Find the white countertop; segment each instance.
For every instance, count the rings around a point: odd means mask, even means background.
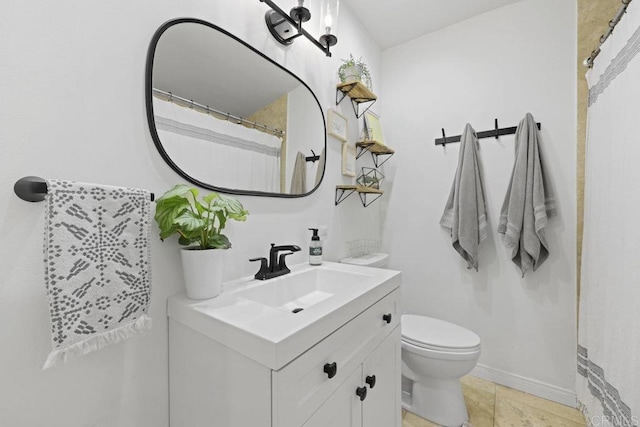
[[[190,300],[184,292],[169,297],[167,314],[172,319],[205,335],[274,370],[279,369],[401,285],[401,274],[397,271],[328,262],[323,262],[322,266],[311,266],[306,263],[291,267],[291,274],[264,281],[256,280],[251,276],[225,283],[219,296],[205,300]],[[285,310],[256,302],[242,296],[242,292],[287,278],[294,279],[296,275],[311,269],[323,269],[361,275],[363,279],[354,284],[345,285],[344,290],[295,314]]]

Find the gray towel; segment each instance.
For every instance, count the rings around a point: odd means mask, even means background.
[[[45,369],[72,356],[82,355],[120,341],[151,327],[151,320],[148,315],[151,282],[148,237],[151,213],[150,193],[146,190],[78,183],[68,181],[48,180],[47,185],[44,249],[45,261],[45,276],[50,312],[53,349],[44,365]]]
[[[292,176],[292,180],[290,190],[290,194],[302,194],[306,193],[306,159],[304,153],[298,152],[294,166]]]
[[[467,124],[462,135],[457,169],[449,197],[442,217],[440,221],[440,225],[450,230],[453,246],[468,264],[467,268],[478,270],[478,248],[480,244],[487,236],[487,221],[484,188],[479,160],[477,155],[478,141],[474,130],[471,125]]]
[[[515,141],[515,162],[506,196],[501,211],[498,232],[504,235],[503,241],[505,246],[512,250],[511,257],[514,263],[521,269],[523,278],[527,271],[537,269],[547,258],[549,254],[548,246],[545,237],[545,229],[548,218],[556,214],[555,202],[538,144],[540,137],[536,122],[531,114],[527,113],[524,119],[520,122],[516,132]]]

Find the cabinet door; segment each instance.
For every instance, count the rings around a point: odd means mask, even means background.
[[[400,361],[401,353],[401,340],[400,325],[373,351],[363,364],[363,371],[362,382],[368,388],[366,398],[363,402],[363,427],[401,427],[401,365]]]
[[[362,427],[362,405],[359,396],[356,395],[356,390],[362,386],[362,370],[359,366],[318,410],[305,423],[303,427]]]

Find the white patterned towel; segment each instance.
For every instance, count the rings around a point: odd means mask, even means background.
[[[53,349],[44,365],[46,369],[71,356],[82,355],[120,341],[151,327],[151,320],[147,314],[150,301],[150,261],[148,242],[151,206],[151,193],[145,190],[80,183],[58,180],[47,180],[47,187],[44,247],[45,257],[45,276],[51,319]]]

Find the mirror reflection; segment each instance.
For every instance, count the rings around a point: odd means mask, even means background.
[[[210,189],[232,193],[292,197],[308,194],[319,185],[324,171],[325,127],[323,114],[316,97],[304,82],[230,34],[204,21],[184,19],[168,22],[157,32],[150,50],[152,63],[148,64],[147,105],[151,131],[157,147],[169,165],[187,180]]]

